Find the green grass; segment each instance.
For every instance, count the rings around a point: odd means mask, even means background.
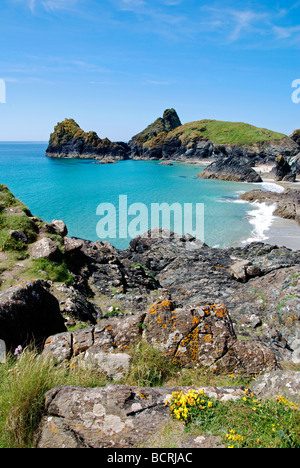
[[[63,282],[67,284],[73,284],[74,280],[74,276],[70,273],[65,262],[59,263],[53,262],[45,258],[40,258],[31,260],[31,264],[27,268],[27,273],[31,276],[35,276],[42,279],[49,280],[56,282]]]
[[[29,242],[30,243],[35,241],[37,236],[36,232],[37,228],[33,220],[29,217],[30,213],[27,207],[17,199],[14,196],[6,186],[0,184],[0,250],[4,251],[19,251],[26,250],[27,246],[22,243],[11,238],[9,233],[12,229],[26,234]]]
[[[188,397],[175,394],[169,403],[171,413],[174,419],[182,421],[186,428],[186,432],[198,436],[208,434],[222,438],[223,444],[229,448],[300,448],[300,412],[296,405],[282,397],[258,401],[249,391],[245,391],[245,395],[240,400],[223,402],[217,399],[210,398],[204,394]]]
[[[168,134],[168,139],[178,135],[183,140],[204,139],[208,139],[216,144],[245,144],[249,145],[259,143],[281,140],[286,137],[286,135],[244,123],[227,122],[212,120],[203,120],[199,121],[188,123],[174,130]]]
[[[103,374],[75,365],[72,361],[68,364],[56,365],[52,359],[38,354],[34,349],[26,348],[18,359],[10,355],[5,363],[0,365],[0,448],[29,448],[35,446],[35,436],[44,412],[44,394],[53,388],[64,385],[80,386],[93,388],[105,386],[109,381]],[[300,443],[300,426],[299,411],[292,411],[290,404],[274,400],[258,401],[248,393],[245,399],[225,402],[214,401],[209,413],[195,411],[188,424],[182,427],[185,431],[196,435],[209,434],[219,436],[226,442],[226,434],[233,430],[243,437],[242,447],[298,447]],[[247,381],[227,376],[215,376],[199,369],[195,372],[190,369],[180,370],[175,366],[154,347],[146,343],[139,342],[127,352],[133,357],[128,374],[118,384],[146,387],[165,386],[192,386],[196,387],[241,385]]]
[[[44,406],[44,394],[53,388],[63,385],[70,385],[91,387],[102,386],[106,385],[108,381],[102,375],[88,370],[75,367],[56,366],[52,360],[43,356],[39,355],[33,350],[27,349],[21,354],[19,361],[10,356],[5,364],[0,364],[0,448],[29,448],[34,446],[34,437],[43,414]]]

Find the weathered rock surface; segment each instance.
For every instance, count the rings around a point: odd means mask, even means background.
[[[68,234],[68,230],[66,224],[61,220],[53,220],[51,224],[62,237],[64,237]]]
[[[284,157],[280,155],[276,158],[275,163],[275,180],[280,181],[295,182],[296,178],[296,172],[294,172],[289,164]]]
[[[58,301],[47,289],[47,283],[42,281],[28,281],[10,288],[5,291],[0,293],[0,339],[4,340],[8,349],[14,349],[19,345],[24,346],[33,341],[37,346],[42,347],[48,336],[54,334],[62,332],[66,330],[63,318],[60,312]]]
[[[226,308],[221,305],[214,305],[199,307],[185,307],[177,310],[170,301],[163,301],[153,305],[148,312],[144,321],[145,330],[142,336],[150,343],[159,346],[163,353],[182,367],[193,367],[197,366],[210,368],[219,373],[229,373],[233,372],[251,374],[255,375],[268,369],[274,369],[278,368],[276,357],[266,346],[256,342],[237,340],[230,317]]]
[[[248,162],[246,162],[242,159],[233,156],[223,159],[219,159],[211,164],[200,173],[197,177],[205,179],[215,179],[228,181],[245,182],[253,183],[262,182],[262,180],[260,176],[255,170],[251,168]]]
[[[290,166],[292,171],[296,173],[298,175],[300,175],[300,153],[297,154],[297,155],[290,158],[289,158],[288,162]]]
[[[147,446],[147,441],[160,429],[167,423],[171,421],[170,412],[165,403],[170,397],[173,392],[190,389],[181,387],[165,388],[151,388],[108,385],[104,388],[60,387],[52,390],[46,394],[46,415],[42,423],[37,444],[37,448],[133,448],[142,444]],[[223,388],[209,387],[203,389],[210,398],[218,398],[222,400],[237,399],[243,395],[243,388],[221,387]],[[194,440],[194,444],[188,445],[199,449],[199,441]]]
[[[256,342],[237,340],[230,317],[226,309],[222,305],[197,307],[185,307],[177,310],[171,301],[165,300],[156,303],[149,309],[148,313],[121,319],[104,321],[98,326],[69,334],[71,338],[63,334],[59,337],[49,337],[45,344],[44,353],[60,360],[78,355],[85,352],[85,360],[96,353],[110,353],[116,350],[123,351],[134,345],[139,337],[159,348],[165,356],[178,365],[184,367],[194,367],[198,366],[210,368],[219,373],[229,373],[233,372],[244,373],[249,375],[275,369],[279,367],[274,353],[263,344]],[[113,356],[107,359],[114,359]]]
[[[278,395],[282,395],[289,400],[296,404],[300,402],[300,372],[292,371],[278,371],[274,372],[268,373],[258,377],[252,385],[251,390],[260,398],[268,398],[277,397]]]
[[[260,243],[253,243],[243,248],[213,249],[189,236],[182,237],[172,234],[168,239],[157,236],[153,238],[149,233],[132,240],[128,250],[121,253],[127,260],[145,265],[159,281],[161,288],[166,288],[177,307],[194,306],[209,304],[225,304],[236,329],[236,335],[249,339],[259,340],[275,351],[280,359],[299,360],[300,349],[298,339],[300,331],[299,311],[300,305],[298,283],[300,259],[300,252],[294,252],[286,248],[281,248]],[[233,278],[232,266],[238,262],[247,262],[246,274],[243,280]],[[251,316],[256,316],[264,325],[258,329],[252,326]],[[274,326],[279,335],[273,338]],[[282,339],[286,339],[286,345],[282,346]]]
[[[131,360],[131,356],[125,353],[107,353],[103,351],[97,346],[92,346],[85,352],[84,359],[78,361],[78,365],[79,365],[85,369],[91,369],[104,375],[108,378],[116,382],[123,378],[129,372]]]
[[[40,240],[35,243],[31,250],[31,258],[36,259],[42,258],[46,258],[50,260],[57,260],[60,254],[60,253],[59,249],[57,245],[54,241],[47,237],[44,237],[44,238]]]

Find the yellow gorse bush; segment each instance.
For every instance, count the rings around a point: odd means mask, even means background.
[[[208,397],[203,390],[192,390],[194,389],[188,391],[188,393],[180,392],[176,392],[172,394],[170,400],[166,402],[166,406],[170,406],[170,410],[173,418],[183,422],[186,424],[190,423],[192,420],[200,416],[202,412],[206,412],[210,410],[215,406],[216,402]]]

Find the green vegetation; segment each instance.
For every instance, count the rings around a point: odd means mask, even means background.
[[[29,242],[35,242],[37,235],[37,229],[33,220],[29,218],[30,213],[27,207],[17,199],[13,195],[5,185],[0,185],[0,251],[21,251],[27,248],[23,243],[12,238],[9,233],[13,230],[23,232],[27,237]]]
[[[75,135],[80,129],[79,125],[72,119],[66,119],[62,122],[58,123],[55,127],[54,131],[50,136],[50,144],[54,146],[62,145],[69,142]]]
[[[61,258],[58,263],[49,260],[44,258],[36,259],[28,259],[29,255],[30,245],[38,240],[41,230],[45,224],[38,218],[33,218],[28,208],[13,195],[5,185],[0,185],[0,251],[2,254],[0,272],[2,282],[1,289],[8,287],[16,282],[16,280],[22,281],[26,280],[43,279],[55,282],[64,282],[68,284],[73,284],[74,280],[73,276],[69,271],[65,258],[62,237],[57,233],[41,233],[54,241],[61,253]],[[27,238],[27,242],[18,241],[10,235],[10,231],[17,231],[25,234]]]
[[[286,135],[262,128],[259,128],[249,124],[211,120],[204,120],[192,122],[179,126],[174,129],[166,130],[163,119],[158,119],[139,134],[134,137],[133,140],[146,148],[154,149],[161,146],[166,141],[170,141],[175,138],[179,138],[183,144],[188,146],[203,140],[207,140],[212,142],[217,145],[250,145],[259,144],[261,145],[268,144],[272,141],[279,141],[287,137]]]
[[[7,360],[6,364],[0,364],[0,448],[29,448],[34,446],[34,436],[43,415],[44,401],[44,394],[51,389],[64,384],[66,385],[89,386],[89,387],[104,386],[107,382],[103,376],[91,371],[73,367],[56,366],[52,360],[41,355],[37,355],[35,351],[27,349],[23,352],[18,360],[11,356]]]
[[[119,146],[108,139],[100,139],[96,132],[84,132],[76,122],[72,119],[65,119],[64,121],[60,122],[55,126],[54,131],[50,136],[49,147],[59,150],[65,145],[72,142],[72,140],[81,140],[82,145],[86,145],[90,148],[96,150],[105,147],[115,146]]]
[[[27,269],[27,272],[29,275],[36,276],[41,279],[50,280],[54,282],[63,282],[67,284],[74,284],[74,277],[69,271],[65,262],[57,263],[44,258],[38,259],[33,259]]]
[[[244,397],[237,400],[224,402],[210,397],[203,392],[192,391],[188,394],[180,393],[173,394],[169,404],[174,421],[159,441],[161,447],[169,447],[168,443],[175,444],[171,435],[178,432],[178,422],[183,425],[181,430],[196,437],[207,434],[220,437],[223,444],[229,447],[254,448],[300,448],[300,414],[295,404],[282,397],[258,401],[250,391],[246,391]],[[91,369],[82,368],[71,361],[69,365],[56,365],[51,358],[38,354],[35,350],[27,348],[18,356],[8,356],[6,363],[0,365],[0,448],[27,448],[34,447],[35,435],[44,412],[44,396],[46,392],[58,386],[65,385],[83,386],[92,388],[105,386],[109,381],[104,375]],[[190,369],[180,370],[175,366],[171,366],[167,358],[163,357],[157,349],[146,343],[137,343],[129,352],[132,357],[131,367],[128,374],[118,383],[126,385],[153,387],[158,386],[192,386],[196,387],[241,385],[242,381],[235,380],[229,376],[217,376],[206,374],[199,369],[195,372]]]
[[[244,396],[238,400],[234,401],[221,402],[219,399],[211,398],[202,391],[191,390],[187,393],[179,392],[174,393],[167,404],[174,419],[180,421],[185,425],[187,433],[191,433],[195,436],[209,434],[220,437],[224,445],[230,448],[300,448],[300,412],[295,404],[280,396],[275,399],[269,399],[258,401],[250,391],[246,390]]]
[[[0,365],[0,447],[17,448],[34,447],[34,436],[43,415],[44,407],[44,396],[46,392],[58,386],[65,385],[71,385],[89,387],[103,387],[110,381],[102,374],[76,365],[72,361],[67,365],[56,365],[51,358],[38,354],[35,350],[27,348],[18,357],[8,356],[6,363]],[[195,372],[189,369],[182,371],[174,365],[170,365],[170,361],[161,354],[159,350],[148,344],[140,342],[127,351],[132,357],[132,363],[128,374],[119,383],[125,385],[145,386],[150,387],[180,385],[214,385],[229,384],[230,377],[223,378],[207,374],[203,375],[199,369]],[[231,380],[229,385],[234,385],[241,382]]]
[[[225,144],[248,145],[273,141],[278,141],[284,139],[286,135],[261,128],[256,127],[250,124],[229,122],[212,120],[202,120],[185,124],[169,133],[167,138],[179,137],[184,142],[191,140],[209,140],[220,145]]]

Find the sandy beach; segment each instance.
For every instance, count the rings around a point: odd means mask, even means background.
[[[287,247],[295,251],[300,249],[300,225],[295,221],[281,218],[274,216],[273,221],[269,229],[265,234],[267,238],[262,242],[269,244]],[[274,180],[274,176],[271,172],[274,166],[270,164],[263,164],[254,168],[261,176],[264,183],[274,184],[283,188],[284,189],[291,188],[295,190],[300,190],[300,180],[298,177],[295,183],[278,181]]]
[[[300,226],[296,221],[280,218],[274,215],[271,225],[264,233],[265,238],[262,242],[269,244],[287,247],[295,251],[300,249]],[[278,191],[289,188],[300,190],[300,178],[298,177],[295,183],[290,182],[278,181],[275,180],[272,171],[274,167],[274,163],[266,163],[264,164],[260,164],[253,168],[262,178],[264,185],[263,187],[259,182],[257,185],[257,189],[261,189],[274,191]],[[215,161],[212,159],[199,159],[192,161],[188,160],[180,161],[185,163],[197,165],[206,167]]]

